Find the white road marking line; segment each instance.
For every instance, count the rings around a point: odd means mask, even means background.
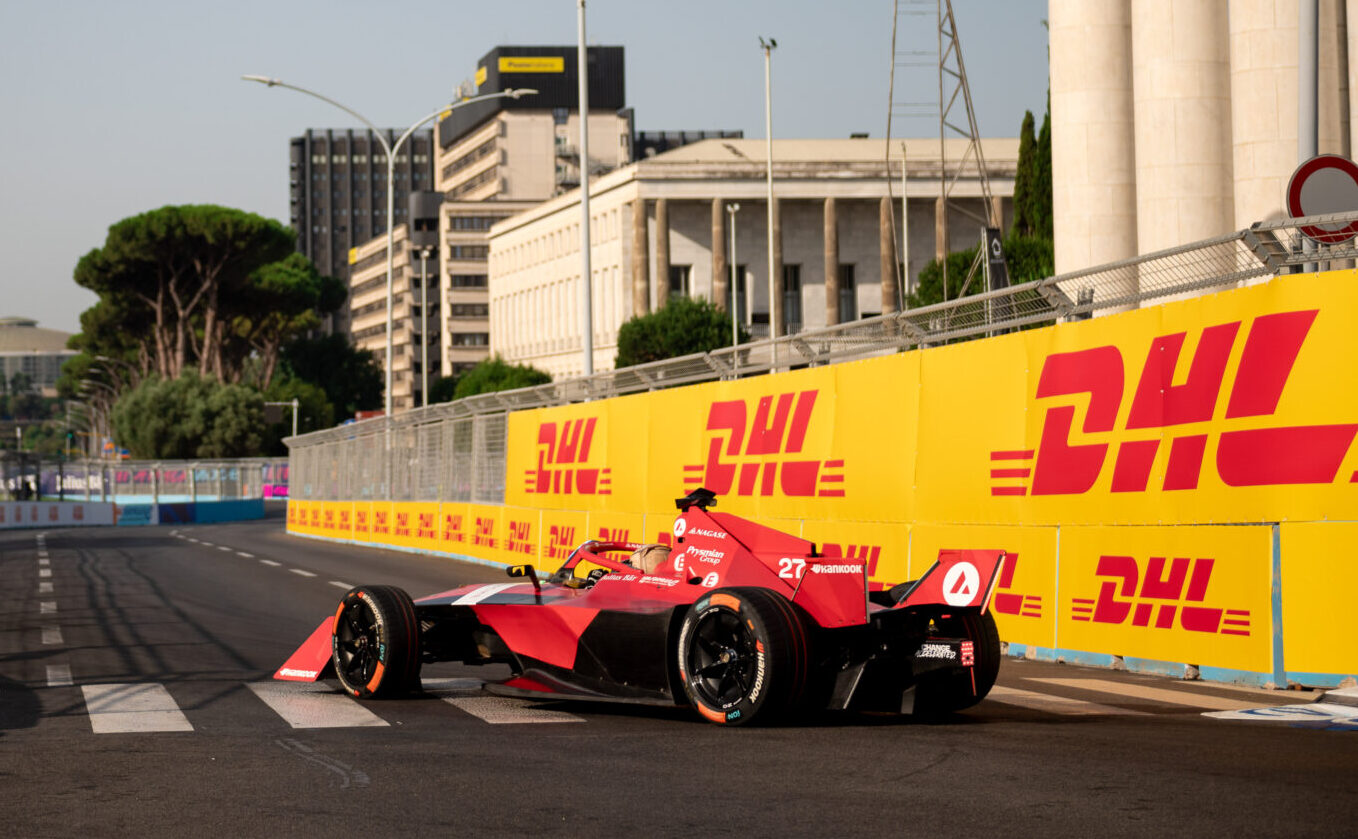
[[[43,568],[38,570],[38,576],[41,578],[47,578],[51,577],[52,573],[51,568]]]
[[[40,564],[46,564],[49,557],[48,553],[44,551],[39,551],[37,555]]]
[[[233,549],[227,546],[217,546],[219,551],[225,551],[229,552],[233,550]]]
[[[62,645],[64,642],[60,627],[44,627],[41,631],[41,643],[44,645]]]
[[[188,537],[188,541],[193,542],[191,543],[201,544],[200,540],[197,539],[192,537]]]
[[[40,601],[39,606],[39,610],[40,614],[55,614],[57,611],[57,605],[55,601]]]
[[[141,684],[112,684],[82,685],[82,691],[94,733],[162,732],[167,731],[192,731],[193,727],[162,684],[155,683]]]
[[[586,721],[581,717],[565,712],[534,707],[536,700],[491,696],[482,693],[483,681],[476,679],[426,679],[422,684],[425,691],[460,709],[490,724],[565,723]]]
[[[1190,692],[1100,679],[1040,678],[1032,681],[1109,694],[1115,694],[1128,699],[1141,699],[1199,709],[1226,710],[1237,710],[1259,707],[1259,701],[1246,701]]]
[[[49,581],[47,582],[39,582],[38,593],[41,594],[49,594],[54,593],[53,583]]]
[[[38,559],[38,567],[50,567],[50,561],[47,557],[43,557]]]
[[[1145,715],[1145,712],[1126,709],[1058,696],[997,685],[992,688],[986,700],[1067,716],[1116,715]]]
[[[273,567],[278,567],[282,563],[271,560],[266,559],[262,559],[259,561],[263,564]]]
[[[47,678],[47,687],[73,686],[73,678],[70,665],[66,664],[46,666]]]
[[[308,571],[301,569],[296,568],[288,569],[290,572],[304,577],[313,577],[318,576],[313,572]]]
[[[336,728],[389,726],[387,722],[345,694],[337,692],[323,683],[306,683],[267,681],[247,684],[250,690],[293,728]]]
[[[1204,712],[1203,716],[1219,719],[1239,720],[1260,722],[1319,723],[1349,727],[1358,727],[1358,709],[1352,706],[1324,703],[1311,703],[1309,704],[1295,704],[1273,707],[1256,707],[1248,709],[1212,712]]]
[[[329,581],[329,585],[339,588],[347,590],[355,587],[348,583],[340,581]]]
[[[256,558],[253,554],[246,552],[240,551],[236,551],[237,555],[244,558]]]

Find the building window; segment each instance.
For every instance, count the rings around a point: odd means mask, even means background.
[[[484,318],[488,317],[489,304],[480,303],[476,304],[451,304],[449,307],[449,318]]]
[[[671,265],[669,269],[669,298],[688,297],[690,292],[691,265]]]
[[[857,300],[854,268],[854,264],[839,264],[839,296],[838,307],[840,323],[846,323],[857,319]]]
[[[787,335],[801,330],[802,323],[802,288],[800,274],[800,264],[784,264],[783,269],[783,317]]]
[[[488,276],[483,274],[451,274],[449,278],[451,288],[486,288],[488,285]]]
[[[484,245],[452,245],[449,249],[449,259],[476,260],[485,260],[488,256],[488,246]]]
[[[451,344],[455,346],[470,347],[489,346],[489,337],[488,333],[453,333],[451,336]]]

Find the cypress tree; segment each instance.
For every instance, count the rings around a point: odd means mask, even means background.
[[[1052,164],[1050,102],[1050,91],[1048,91],[1047,108],[1037,142],[1037,175],[1035,189],[1034,234],[1051,241],[1054,237],[1052,191]]]
[[[1031,236],[1035,230],[1034,204],[1035,181],[1037,177],[1036,140],[1034,132],[1034,118],[1031,111],[1025,111],[1021,127],[1013,199],[1013,207],[1014,213],[1012,231],[1018,235]]]

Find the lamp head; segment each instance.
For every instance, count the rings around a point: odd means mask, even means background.
[[[270,87],[277,85],[282,84],[282,80],[276,78],[272,78],[260,75],[243,75],[241,80],[253,81],[258,82]]]

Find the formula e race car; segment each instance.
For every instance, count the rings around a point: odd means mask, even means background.
[[[1000,640],[988,605],[1006,555],[1001,550],[944,551],[920,579],[870,593],[863,560],[818,554],[815,544],[738,517],[710,511],[716,495],[702,488],[679,501],[672,546],[590,541],[575,549],[556,572],[541,580],[532,566],[509,567],[510,583],[465,586],[413,601],[402,589],[386,586],[356,586],[275,674],[276,679],[306,682],[335,676],[346,693],[359,698],[396,696],[419,691],[422,663],[508,664],[512,675],[485,688],[500,695],[693,706],[703,717],[721,724],[781,721],[816,709],[863,710],[939,715],[972,706],[987,695],[999,672]]]

